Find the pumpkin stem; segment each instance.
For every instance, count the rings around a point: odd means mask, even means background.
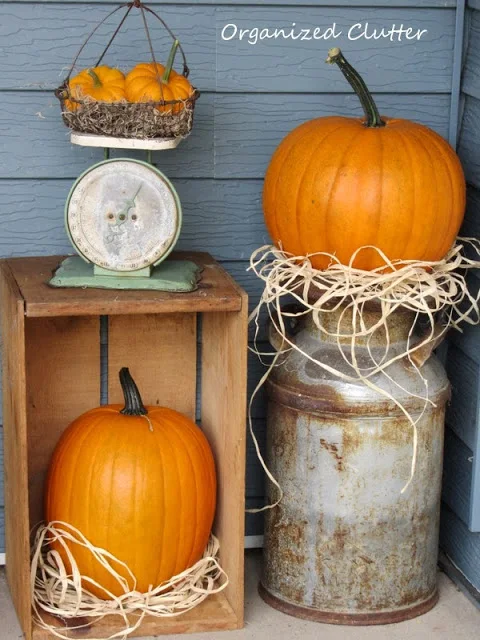
[[[175,40],[172,45],[164,72],[162,78],[162,83],[168,83],[173,66],[176,54],[179,44],[179,40]]]
[[[87,71],[94,83],[94,87],[97,88],[101,87],[103,85],[102,84],[96,72],[92,69],[88,69]]]
[[[125,407],[120,411],[123,415],[136,416],[146,415],[148,412],[143,404],[140,393],[130,373],[128,368],[124,367],[120,370],[119,375],[120,381],[125,401]]]
[[[365,114],[365,126],[370,127],[384,127],[386,123],[382,120],[373,98],[364,81],[360,75],[349,63],[345,58],[339,48],[336,47],[329,50],[326,62],[330,64],[337,64],[345,77],[359,98]]]

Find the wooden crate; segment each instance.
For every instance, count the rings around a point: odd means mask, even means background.
[[[136,636],[233,629],[243,627],[243,582],[244,502],[247,324],[247,295],[207,253],[178,253],[172,257],[194,260],[204,268],[199,290],[186,294],[140,291],[113,291],[94,289],[53,289],[46,284],[61,257],[13,258],[1,263],[1,291],[3,342],[6,548],[7,576],[14,604],[26,639],[43,640],[52,637],[36,625],[32,618],[30,599],[30,528],[42,519],[44,480],[50,458],[61,433],[70,422],[84,411],[100,404],[100,316],[108,315],[108,346],[109,402],[121,402],[121,392],[117,381],[120,366],[128,366],[137,381],[146,404],[165,404],[195,418],[196,404],[197,314],[202,313],[201,382],[201,423],[215,455],[218,478],[218,500],[214,531],[220,542],[220,560],[231,581],[226,590],[210,597],[192,611],[171,619],[147,618],[137,632]],[[105,618],[75,637],[101,637],[119,629]]]

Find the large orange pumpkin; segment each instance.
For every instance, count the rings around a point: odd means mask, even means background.
[[[354,252],[362,246],[373,245],[383,251],[390,260],[403,259],[435,260],[443,258],[453,244],[464,216],[466,185],[460,161],[451,147],[442,137],[425,126],[403,119],[381,118],[372,97],[360,76],[345,59],[340,50],[336,48],[330,51],[328,61],[338,65],[358,95],[365,112],[365,120],[337,116],[317,118],[301,125],[288,134],[275,151],[265,176],[263,203],[266,224],[273,241],[287,252],[301,256],[321,251],[333,254],[344,264],[348,264]],[[367,248],[358,254],[353,266],[367,270],[383,266],[384,262],[376,251]],[[331,261],[325,256],[312,256],[311,262],[317,269],[325,269]]]
[[[109,405],[91,410],[79,417],[66,429],[55,450],[48,473],[46,499],[46,518],[49,522],[59,520],[74,526],[93,544],[107,550],[130,568],[137,580],[136,589],[142,593],[191,566],[201,558],[207,544],[213,520],[216,501],[216,479],[213,457],[204,434],[190,419],[171,409],[157,406],[144,407],[139,392],[127,369],[121,369],[120,376],[126,405]],[[75,544],[69,544],[70,549],[82,575],[90,578],[115,595],[123,594],[121,586],[92,557],[91,553]],[[84,587],[103,598],[109,598],[108,594],[84,581]],[[118,564],[115,569],[125,578],[129,574]]]

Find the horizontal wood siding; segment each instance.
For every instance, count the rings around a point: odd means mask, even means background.
[[[237,181],[233,180],[193,180],[177,179],[175,185],[181,200],[184,213],[182,231],[177,248],[182,249],[210,251],[218,260],[246,260],[254,249],[269,241],[260,210],[262,182],[258,180]],[[0,253],[4,256],[72,252],[71,247],[63,226],[63,212],[66,198],[71,186],[71,180],[17,180],[0,180]]]
[[[2,141],[0,148],[0,178],[68,178],[72,180],[94,163],[103,160],[103,149],[98,149],[71,145],[69,141],[69,130],[59,124],[59,104],[52,92],[41,91],[32,93],[5,91],[0,93],[0,134]],[[214,178],[213,132],[214,114],[214,94],[207,93],[198,101],[195,112],[195,135],[192,135],[176,149],[154,154],[154,159],[171,179],[182,177],[197,178]],[[145,152],[128,152],[131,158],[145,159]],[[111,157],[124,157],[125,153],[121,150],[112,150]],[[28,139],[22,135],[26,127],[29,132]]]
[[[452,331],[450,335],[450,346],[448,351],[447,370],[452,386],[452,398],[447,411],[447,423],[452,436],[446,439],[443,499],[472,532],[480,532],[480,349],[480,326],[466,326],[462,332]],[[480,237],[480,192],[475,186],[469,185],[466,217],[460,234],[469,237]],[[476,272],[469,277],[469,287],[474,295],[480,286],[480,273]],[[462,140],[467,134],[467,128],[462,130]]]
[[[456,0],[301,0],[297,3],[306,6],[339,6],[353,7],[357,6],[366,7],[426,7],[438,9],[452,7],[456,7]],[[207,6],[212,5],[236,5],[240,4],[246,9],[251,6],[258,6],[260,0],[222,0],[221,3],[216,0],[168,0],[164,2],[160,0],[149,0],[149,5],[160,5],[160,7],[171,5],[180,5],[184,4],[191,5]],[[261,0],[261,4],[266,5],[294,5],[294,0]],[[118,4],[118,0],[90,0],[90,4]],[[38,0],[38,4],[58,3],[58,0]],[[86,0],[67,0],[71,4],[84,4]],[[32,0],[15,0],[19,3],[26,3],[30,4]],[[479,0],[471,0],[474,4]]]
[[[462,441],[473,451],[476,442],[478,401],[477,395],[480,377],[480,372],[478,363],[468,357],[461,349],[451,345],[448,352],[447,373],[452,386],[452,397],[447,410],[447,423]],[[460,346],[464,345],[461,340],[462,334],[456,334],[452,333],[452,343]]]
[[[196,107],[194,132],[177,150],[154,154],[154,161],[174,181],[184,207],[184,223],[178,248],[209,250],[250,293],[250,310],[257,304],[263,285],[247,268],[250,252],[269,241],[261,210],[263,176],[274,149],[289,130],[305,120],[330,114],[361,115],[360,105],[338,70],[323,63],[329,48],[338,44],[355,63],[374,92],[382,113],[418,120],[447,137],[450,120],[456,0],[270,0],[243,2],[236,0],[182,0],[153,3],[181,40],[187,54],[192,79],[203,93]],[[58,103],[51,91],[62,81],[75,53],[93,26],[112,9],[118,0],[25,1],[0,2],[0,256],[47,254],[72,252],[63,227],[64,200],[77,174],[104,157],[101,151],[72,146],[60,119]],[[222,40],[222,30],[228,23],[244,29],[290,27],[294,21],[299,29],[325,29],[336,23],[339,39],[277,39],[250,44],[247,39]],[[127,68],[150,57],[140,18],[133,16],[119,34],[106,60]],[[370,30],[394,24],[429,30],[419,42],[391,42],[386,39],[348,40],[348,29],[355,24],[368,22]],[[247,470],[247,507],[258,507],[263,503],[264,479],[250,440]],[[92,65],[118,20],[114,16],[93,38],[79,65]],[[253,405],[254,426],[263,450],[265,439],[265,393],[261,392]],[[152,19],[152,34],[159,57],[164,58],[171,42]],[[253,390],[265,370],[254,355],[250,355],[249,391]],[[258,535],[262,530],[262,516],[247,516],[247,534]],[[265,313],[259,321],[259,349],[267,349]],[[143,157],[141,153],[113,152],[113,156]],[[2,546],[0,502],[0,553]]]
[[[469,29],[466,42],[467,46],[464,70],[463,75],[462,89],[465,94],[480,99],[480,5],[469,13]]]
[[[458,152],[463,164],[467,181],[478,189],[480,189],[480,99],[466,95],[462,124],[459,141]]]
[[[480,531],[480,481],[480,409],[479,405],[480,379],[479,373],[480,333],[479,327],[467,327],[464,333],[452,332],[451,339],[454,346],[450,347],[447,367],[453,390],[452,400],[447,416],[447,422],[459,440],[450,440],[450,448],[446,445],[445,488],[445,500],[458,517],[462,519],[472,532]],[[480,41],[480,11],[472,10],[469,15],[469,30],[466,44],[465,67],[462,86],[464,105],[458,148],[468,185],[467,209],[461,235],[480,238],[480,82],[480,58],[477,51]],[[472,287],[479,289],[477,272],[477,282],[471,282]],[[471,464],[464,464],[467,456]]]
[[[436,11],[420,9],[416,10],[388,9],[315,8],[305,7],[287,8],[252,8],[248,10],[227,7],[216,10],[217,38],[217,89],[221,91],[253,92],[312,92],[319,86],[323,92],[346,92],[345,79],[323,62],[330,46],[343,47],[373,91],[415,92],[421,87],[423,92],[450,92],[452,77],[455,14],[453,10]],[[224,41],[221,36],[225,25],[233,24],[239,29],[289,27],[293,22],[299,27],[324,26],[328,28],[333,22],[342,33],[339,39],[322,41],[305,41],[301,38],[289,42],[262,40],[252,45],[245,36],[241,41],[239,37]],[[422,42],[422,65],[418,64],[413,47],[399,46],[385,38],[376,40],[374,47],[369,39],[348,40],[348,30],[353,25],[367,22],[372,30],[394,24],[407,24],[416,29],[428,29],[428,35]],[[226,38],[233,34],[233,28],[225,31]],[[283,49],[284,55],[274,54]]]
[[[262,178],[273,152],[283,137],[297,125],[311,119],[336,113],[340,115],[351,116],[358,115],[358,98],[350,94],[309,94],[299,93],[292,95],[282,93],[269,95],[235,94],[217,94],[214,107],[215,127],[215,177],[220,178],[238,177],[243,178]],[[450,95],[408,94],[374,94],[381,114],[395,113],[399,116],[416,120],[431,127],[444,137],[448,135],[450,104]]]
[[[112,7],[101,4],[92,7],[89,3],[68,4],[52,3],[20,3],[1,2],[0,7],[0,41],[3,47],[3,52],[0,58],[0,89],[22,89],[26,90],[53,89],[59,85],[71,64],[75,54],[87,36],[101,20],[111,11]],[[213,7],[190,5],[162,7],[162,15],[173,31],[184,44],[191,66],[192,79],[204,90],[215,90],[215,20]],[[107,65],[111,61],[121,68],[129,68],[139,62],[151,59],[140,14],[136,12],[129,20],[128,30],[122,29],[108,53]],[[97,31],[78,64],[88,66],[98,58],[120,18],[114,16]],[[157,21],[151,20],[151,33],[158,52],[168,52],[172,41]]]
[[[441,512],[440,545],[445,549],[450,557],[475,588],[480,592],[480,564],[479,560],[480,552],[480,533],[472,533],[465,524],[451,509],[444,505]]]
[[[440,540],[442,547],[450,558],[476,589],[480,591],[480,362],[480,326],[466,326],[463,333],[451,332],[447,367],[452,386],[452,400],[447,415],[448,428],[446,433],[445,452],[444,485]],[[461,125],[458,151],[463,164],[468,184],[466,217],[461,232],[463,236],[480,238],[480,157],[479,153],[480,129],[480,0],[468,0],[468,31],[465,43],[464,67],[462,84],[463,98],[463,117]],[[471,291],[476,291],[480,285],[479,273],[470,282]]]
[[[205,91],[306,92],[346,92],[347,88],[341,75],[322,63],[328,49],[333,43],[347,48],[372,90],[400,92],[450,92],[452,76],[455,13],[453,9],[434,10],[430,9],[342,8],[299,7],[293,8],[221,7],[169,5],[162,8],[162,15],[183,43],[195,82]],[[0,42],[9,42],[0,60],[0,89],[55,89],[72,60],[73,54],[80,46],[88,33],[112,9],[103,5],[43,3],[16,3],[2,2],[0,6]],[[225,25],[235,24],[239,29],[289,27],[294,23],[300,27],[329,27],[334,21],[343,33],[338,39],[306,42],[301,38],[294,40],[261,41],[252,46],[245,37],[226,41],[220,36]],[[384,38],[375,41],[374,48],[370,39],[347,40],[347,32],[352,25],[366,22],[372,29],[401,24],[429,30],[422,40],[422,66],[414,54],[416,45],[404,46]],[[150,57],[140,17],[134,14],[127,29],[123,28],[107,54],[122,69]],[[98,56],[118,20],[112,17],[95,33],[80,62],[87,65]],[[152,21],[151,31],[158,51],[168,51],[171,42],[159,25]]]
[[[473,453],[453,431],[447,425],[445,436],[445,455],[444,468],[443,501],[468,525],[471,520],[472,488],[472,477]]]
[[[280,141],[294,126],[312,118],[336,113],[352,117],[359,114],[358,98],[349,94],[315,95],[296,94],[292,95],[279,94],[267,95],[205,93],[198,102],[195,113],[195,132],[175,150],[153,153],[154,161],[172,178],[262,178],[271,155]],[[0,148],[0,178],[74,178],[94,163],[103,159],[103,150],[76,146],[69,143],[68,130],[59,124],[58,102],[51,92],[32,92],[26,100],[25,91],[0,91],[0,134],[2,141]],[[376,96],[381,113],[395,113],[400,117],[410,117],[431,127],[444,137],[448,134],[450,99],[448,95],[412,94],[381,94]],[[112,157],[119,157],[125,154],[120,150],[112,150]],[[144,158],[144,154],[131,152],[131,157]],[[26,127],[30,133],[28,139],[22,135]]]

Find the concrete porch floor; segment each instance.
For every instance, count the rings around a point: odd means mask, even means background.
[[[318,624],[297,619],[281,613],[267,606],[258,596],[257,586],[262,554],[256,551],[249,551],[246,557],[246,624],[242,631],[196,634],[188,637],[197,640],[274,640],[478,640],[480,636],[480,612],[444,573],[440,573],[440,600],[436,607],[428,613],[412,620],[393,625],[370,627],[352,627]],[[9,595],[3,568],[0,572],[0,640],[15,640],[22,637]],[[181,636],[155,636],[167,640]]]

